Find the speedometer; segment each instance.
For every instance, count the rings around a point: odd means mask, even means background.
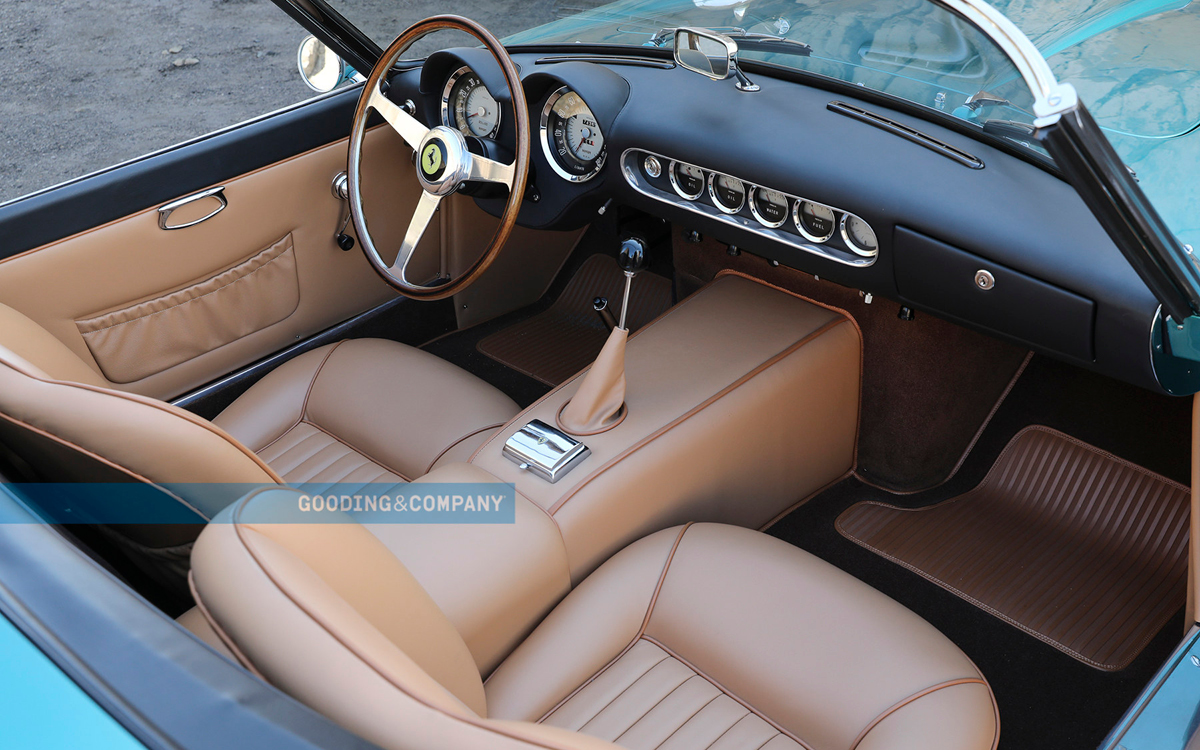
[[[593,178],[603,167],[606,157],[605,140],[595,116],[583,99],[568,87],[562,87],[550,95],[543,109],[541,117],[541,133],[543,150],[552,168],[562,177],[573,182],[582,182]]]
[[[460,130],[464,135],[490,138],[494,138],[499,131],[500,121],[500,109],[499,104],[482,83],[479,77],[468,68],[464,66],[451,76],[444,87],[442,99],[442,117],[444,125]]]

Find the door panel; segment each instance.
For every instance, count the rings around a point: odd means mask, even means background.
[[[212,218],[189,228],[167,231],[159,228],[157,207],[143,210],[99,227],[0,261],[0,300],[38,322],[99,371],[118,379],[133,379],[113,386],[159,398],[172,398],[389,299],[394,294],[374,273],[358,248],[346,253],[334,241],[344,205],[329,190],[334,176],[345,169],[347,140],[341,140],[221,183],[229,206]],[[408,148],[390,129],[381,126],[367,134],[364,156],[364,207],[379,248],[398,248],[420,192]],[[227,282],[245,285],[246,274],[234,272],[240,267],[254,274],[253,258],[288,240],[294,263],[294,283],[298,299],[290,314],[276,297],[288,295],[289,278],[281,263],[269,267],[276,280],[260,288],[262,310],[255,308],[255,294],[229,294]],[[421,266],[414,277],[433,276],[442,267],[440,226],[432,222],[418,251]],[[135,322],[118,358],[94,340],[107,323],[117,324]],[[155,325],[153,335],[146,334],[146,316],[176,317],[172,325]],[[80,323],[106,361],[102,369],[81,331]],[[224,295],[221,304],[208,304],[208,295]],[[243,328],[259,328],[242,336],[238,318]]]

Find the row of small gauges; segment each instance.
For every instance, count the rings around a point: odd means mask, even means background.
[[[774,229],[780,228],[790,220],[799,234],[813,243],[824,244],[839,233],[846,246],[857,255],[870,258],[878,254],[877,238],[871,227],[861,217],[816,202],[791,196],[775,190],[750,184],[730,175],[704,169],[681,161],[670,160],[666,168],[671,186],[679,197],[687,201],[698,201],[706,192],[715,207],[723,213],[734,215],[746,208],[761,225]],[[646,155],[642,166],[648,176],[657,180],[663,173],[662,160],[652,155]]]

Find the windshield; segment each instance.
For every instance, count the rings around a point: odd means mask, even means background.
[[[974,124],[1044,157],[1041,147],[1022,136],[1032,122],[1032,97],[1012,64],[989,39],[956,16],[926,0],[619,0],[606,4],[593,0],[540,0],[536,2],[489,2],[485,0],[346,0],[334,6],[383,46],[409,24],[434,13],[457,12],[480,21],[510,45],[606,45],[639,49],[671,47],[670,30],[680,26],[700,26],[723,31],[737,38],[742,33],[771,35],[810,46],[812,55],[798,54],[799,45],[741,45],[740,58],[804,71],[871,89]],[[1200,246],[1200,191],[1181,189],[1195,184],[1194,165],[1200,162],[1200,45],[1200,3],[1177,0],[992,0],[992,4],[1022,29],[1047,60],[1058,80],[1074,84],[1082,99],[1167,222],[1183,240]]]

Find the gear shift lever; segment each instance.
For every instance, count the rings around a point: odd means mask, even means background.
[[[615,426],[624,418],[626,383],[624,365],[625,346],[628,335],[627,322],[630,294],[633,279],[647,264],[646,243],[639,238],[631,237],[622,242],[618,262],[625,275],[625,285],[618,326],[612,329],[607,341],[573,397],[558,414],[559,427],[570,433],[581,435],[597,434]]]
[[[627,313],[632,283],[637,274],[645,268],[647,262],[645,242],[637,237],[631,237],[622,242],[618,262],[623,271],[626,278],[619,323],[619,327],[628,331],[627,324]]]

